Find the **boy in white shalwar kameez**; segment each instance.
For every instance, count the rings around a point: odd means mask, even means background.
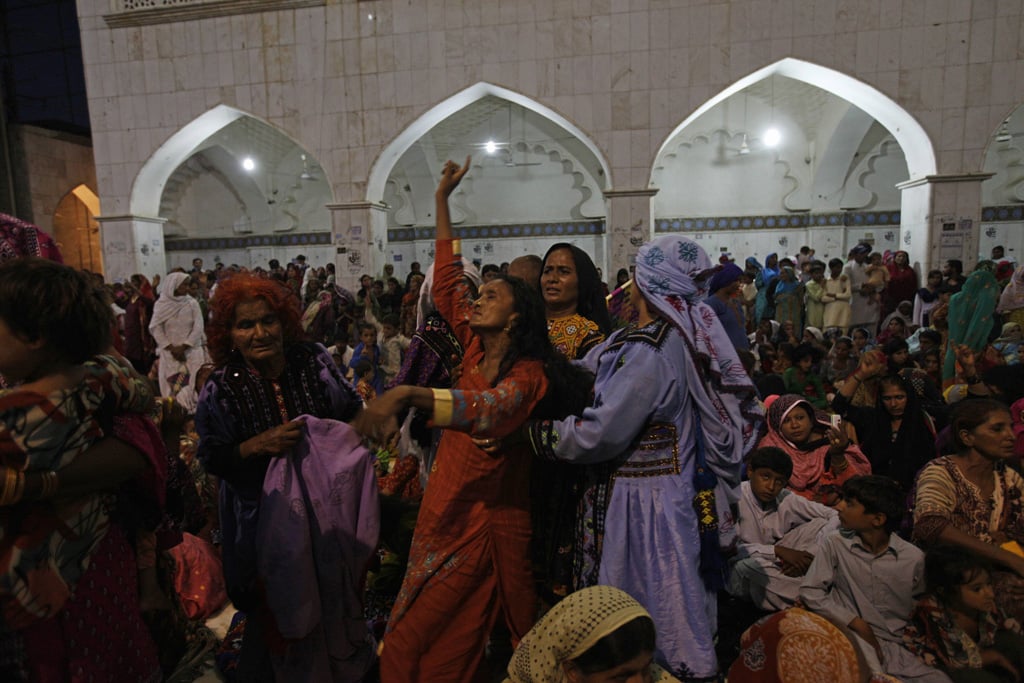
[[[753,452],[748,465],[748,480],[741,484],[737,515],[738,547],[732,565],[727,589],[734,596],[752,601],[759,609],[770,611],[781,610],[792,606],[798,597],[802,577],[813,559],[822,538],[840,528],[836,510],[796,495],[786,488],[793,466],[788,454],[776,447],[764,447]]]

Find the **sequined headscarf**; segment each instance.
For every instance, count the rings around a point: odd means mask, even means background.
[[[528,632],[519,645],[510,662],[505,683],[563,683],[566,679],[563,663],[581,656],[603,638],[638,617],[650,618],[650,614],[634,599],[623,591],[610,586],[598,585],[572,593],[557,604]],[[652,664],[652,680],[662,683],[669,683],[678,680]]]

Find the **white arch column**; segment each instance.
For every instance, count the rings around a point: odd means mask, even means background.
[[[977,258],[977,238],[980,225],[982,204],[981,183],[994,175],[990,173],[967,173],[963,174],[934,174],[902,183],[897,186],[901,191],[903,246],[910,255],[911,264],[919,265],[922,276],[931,268],[940,268],[949,258],[963,261],[966,270],[970,270]]]
[[[335,247],[336,280],[339,285],[353,292],[358,291],[360,277],[363,273],[374,275],[382,271],[385,260],[384,247],[387,241],[387,219],[386,206],[382,203],[363,200],[348,202],[328,204],[326,208],[330,211],[332,230],[332,243]]]
[[[651,199],[658,193],[658,189],[644,188],[640,189],[604,190],[607,215],[606,222],[607,261],[608,265],[607,279],[614,281],[615,275],[620,268],[629,268],[635,265],[637,252],[640,246],[651,239],[652,235],[651,217],[652,213]]]
[[[129,278],[132,274],[140,273],[150,278],[158,274],[162,276],[166,273],[167,267],[163,227],[166,220],[162,218],[127,214],[129,215],[96,216],[100,229],[105,277],[108,282]]]

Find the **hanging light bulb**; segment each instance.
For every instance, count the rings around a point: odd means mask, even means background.
[[[747,134],[743,132],[741,144],[738,153],[741,155],[746,155],[750,153],[750,149],[748,143]]]
[[[485,144],[485,151],[489,154],[494,154],[497,149],[497,143],[492,140],[488,140]]]
[[[255,164],[254,160],[250,157],[245,157],[242,162],[242,166],[245,171],[250,172],[255,169]]]

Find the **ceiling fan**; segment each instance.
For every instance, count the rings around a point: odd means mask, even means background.
[[[749,157],[753,151],[748,141],[748,136],[746,132],[741,134],[741,140],[738,147],[733,147],[728,144],[732,136],[725,131],[718,131],[718,143],[715,148],[715,155],[711,163],[715,165],[726,165],[736,161],[740,161],[744,157]]]

